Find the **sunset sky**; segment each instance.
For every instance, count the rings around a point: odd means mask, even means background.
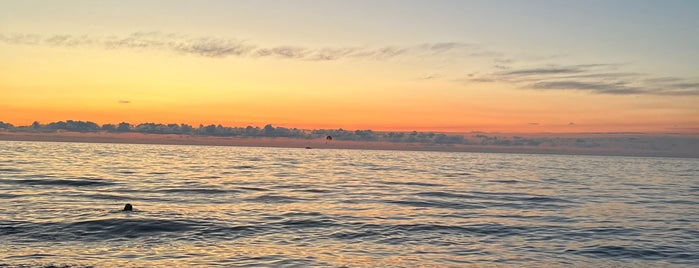
[[[699,1],[592,0],[588,1],[239,1],[4,1],[0,1],[0,121],[23,125],[73,119],[105,123],[132,122],[211,124],[238,126],[271,124],[284,127],[466,132],[471,131],[548,132],[670,132],[699,133]]]

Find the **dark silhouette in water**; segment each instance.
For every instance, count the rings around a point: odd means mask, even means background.
[[[133,209],[132,205],[129,203],[125,204],[125,205],[123,209],[123,211],[132,211]]]
[[[327,137],[326,135],[326,143],[327,145],[328,141],[332,141],[333,138],[332,137],[328,135]]]

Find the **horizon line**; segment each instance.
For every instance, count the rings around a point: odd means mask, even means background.
[[[8,125],[14,128],[28,128],[37,123],[44,126],[51,124],[72,122],[79,123],[93,123],[101,128],[108,125],[118,126],[120,124],[125,123],[135,128],[140,125],[146,125],[150,124],[166,126],[173,125],[181,126],[185,125],[196,129],[210,126],[237,129],[252,127],[258,129],[263,129],[268,125],[274,128],[282,128],[291,130],[310,131],[326,130],[333,131],[370,131],[380,133],[409,133],[413,132],[422,133],[468,134],[476,134],[480,133],[495,134],[606,134],[629,135],[657,134],[672,135],[699,135],[699,128],[680,128],[675,131],[668,130],[664,131],[659,130],[657,131],[539,131],[535,132],[529,131],[496,131],[481,130],[459,131],[427,130],[418,130],[419,128],[408,130],[384,130],[380,129],[376,130],[369,128],[346,128],[342,127],[332,128],[312,128],[294,127],[283,125],[274,125],[274,123],[266,123],[261,126],[252,124],[242,125],[226,125],[219,123],[211,123],[207,124],[201,123],[196,124],[188,123],[174,123],[144,122],[134,123],[123,121],[116,123],[111,122],[101,124],[94,121],[66,119],[45,123],[35,120],[31,124],[25,125],[16,124],[0,120],[0,130],[4,129],[3,124]]]

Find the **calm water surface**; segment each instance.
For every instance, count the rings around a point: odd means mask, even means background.
[[[699,159],[690,159],[421,152],[145,145],[14,142],[0,142],[0,267],[64,266],[194,266],[447,267],[699,267]],[[135,212],[121,212],[124,203],[134,204]]]

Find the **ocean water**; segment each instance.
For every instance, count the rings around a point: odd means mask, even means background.
[[[425,152],[147,145],[22,142],[0,142],[0,267],[120,267],[205,266],[242,267],[248,266],[333,267],[699,267],[699,159]],[[134,212],[120,211],[126,202],[134,205]]]

